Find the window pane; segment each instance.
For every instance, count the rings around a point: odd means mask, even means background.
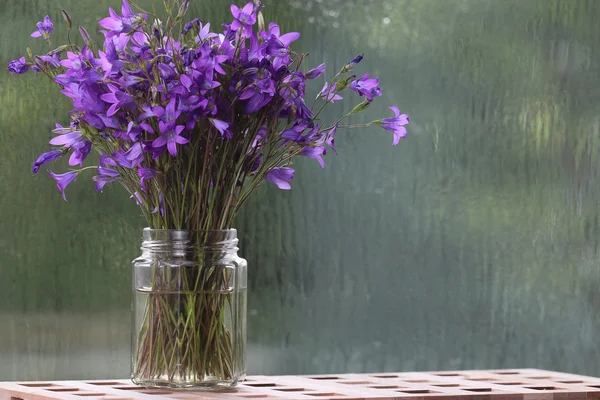
[[[600,150],[599,92],[600,2],[592,0],[266,0],[266,21],[276,20],[284,31],[301,31],[296,50],[310,53],[307,67],[327,61],[329,76],[358,54],[366,54],[356,73],[380,76],[384,94],[361,116],[350,121],[357,124],[392,115],[386,106],[395,105],[412,117],[408,137],[392,148],[392,135],[376,127],[337,133],[336,140],[338,155],[327,153],[325,170],[311,159],[298,160],[293,190],[285,192],[266,184],[257,191],[235,223],[241,238],[241,254],[249,261],[249,374],[276,374],[532,367],[599,375],[598,260],[600,229],[597,180]],[[117,186],[97,195],[87,176],[70,186],[64,203],[44,169],[33,177],[29,166],[46,147],[55,123],[67,124],[69,104],[43,76],[15,77],[2,68],[0,72],[0,174],[3,183],[0,187],[0,380],[106,378],[129,377],[130,261],[137,256],[144,222],[134,204]],[[119,9],[119,0],[76,1],[2,0],[0,7],[0,60],[4,66],[30,46],[36,55],[44,51],[44,44],[28,37],[45,13],[54,19],[56,42],[65,35],[59,8],[68,9],[75,24],[94,32],[109,6]],[[229,1],[195,1],[189,14],[212,22],[213,30],[228,19]],[[322,117],[327,122],[360,100],[349,94]],[[324,83],[323,77],[308,92],[315,95]]]

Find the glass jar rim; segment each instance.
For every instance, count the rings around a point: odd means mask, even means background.
[[[187,233],[190,232],[204,232],[225,233],[237,233],[237,230],[235,228],[227,229],[223,229],[195,230],[189,230],[167,229],[159,229],[147,227],[143,228],[143,232],[147,232],[151,233],[156,232],[167,232],[171,233],[178,232],[183,232]]]
[[[234,245],[238,243],[237,233],[237,229],[217,230],[186,230],[164,229],[158,229],[144,228],[142,237],[144,242],[153,243],[167,241],[192,244],[192,243],[199,239],[206,245],[217,245],[230,243]]]

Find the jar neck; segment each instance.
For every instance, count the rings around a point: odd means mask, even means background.
[[[237,255],[238,247],[237,231],[235,229],[223,230],[209,230],[201,231],[179,230],[158,229],[144,228],[143,233],[142,252],[149,254],[179,253],[180,252],[186,253],[190,252],[219,253],[233,256]]]

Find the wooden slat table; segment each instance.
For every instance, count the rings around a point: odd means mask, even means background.
[[[403,400],[575,400],[600,399],[600,378],[531,369],[513,370],[492,370],[392,373],[352,374],[304,376],[250,376],[235,390],[219,392],[173,391],[155,388],[146,388],[133,385],[130,380],[108,380],[33,382],[0,382],[0,400],[79,400],[83,399],[132,400],[179,399],[184,400],[245,400],[249,399],[318,400],[398,399]]]

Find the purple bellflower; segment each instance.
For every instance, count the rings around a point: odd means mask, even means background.
[[[111,92],[101,95],[101,99],[107,103],[111,104],[106,113],[108,117],[115,115],[121,108],[126,107],[131,107],[135,105],[133,98],[127,93],[116,86],[112,84],[108,84],[108,88]]]
[[[259,130],[255,138],[251,147],[253,149],[260,145],[264,144],[266,142],[266,138],[268,131],[266,127],[267,126],[262,126]]]
[[[379,78],[375,78],[369,79],[369,73],[365,73],[362,77],[350,83],[350,89],[356,92],[361,96],[365,96],[369,101],[373,101],[374,97],[381,96],[382,92],[378,85],[379,83]]]
[[[226,122],[217,119],[211,118],[209,119],[212,125],[220,132],[221,136],[222,136],[226,138],[231,138],[231,132],[229,129],[229,124]]]
[[[202,23],[201,22],[199,18],[194,18],[194,19],[188,22],[184,27],[181,32],[182,35],[185,35],[195,27],[200,27],[198,26]]]
[[[13,73],[16,74],[22,74],[26,73],[29,69],[29,66],[26,61],[25,57],[24,57],[19,58],[19,59],[11,61],[8,65],[8,71]]]
[[[37,22],[36,27],[37,25],[37,30],[32,33],[31,37],[35,38],[39,38],[41,37],[45,40],[49,40],[50,34],[53,32],[54,26],[49,16],[45,16],[43,21]]]
[[[143,191],[147,191],[147,187],[145,183],[146,181],[155,177],[156,175],[156,171],[152,169],[148,168],[140,167],[138,169],[138,174],[140,177],[140,185]]]
[[[247,100],[245,111],[247,114],[251,114],[257,111],[269,103],[275,94],[275,85],[272,79],[270,72],[266,70],[261,70],[254,74],[253,75],[253,81],[243,90],[239,96],[240,100]]]
[[[196,221],[185,214],[203,199],[217,203],[228,196],[205,196],[205,192],[215,190],[229,195],[227,209],[238,211],[239,201],[266,180],[285,190],[290,190],[295,170],[289,167],[296,156],[312,158],[324,168],[327,151],[337,152],[334,146],[334,136],[339,127],[351,128],[356,126],[325,123],[322,108],[341,99],[344,90],[362,102],[334,122],[364,110],[382,93],[378,78],[352,72],[363,58],[362,54],[353,58],[326,82],[314,100],[305,97],[315,89],[307,87],[326,73],[326,63],[305,71],[303,61],[309,54],[297,54],[291,46],[301,37],[299,32],[284,32],[277,23],[264,21],[259,0],[248,1],[242,8],[232,4],[230,23],[211,33],[211,23],[184,16],[191,1],[164,0],[166,5],[179,4],[179,11],[163,23],[158,20],[146,23],[147,15],[133,12],[130,0],[122,0],[120,14],[112,9],[99,23],[104,40],[94,46],[88,31],[79,27],[85,46],[59,45],[46,53],[35,55],[28,51],[26,56],[9,62],[8,71],[21,75],[31,69],[49,76],[71,102],[69,127],[57,125],[49,144],[56,147],[38,157],[31,168],[35,174],[43,165],[68,155],[68,164],[81,169],[60,174],[50,172],[65,200],[65,188],[85,171],[96,170],[93,179],[99,192],[107,183],[119,181],[128,188],[146,215],[155,212],[151,225],[163,216],[165,221]],[[409,117],[390,106],[395,116],[371,122],[394,134],[393,145],[405,136]],[[31,36],[49,41],[54,28],[50,17],[45,17]],[[83,167],[93,149],[100,154],[99,165]],[[186,168],[193,168],[201,179],[180,179],[190,175]],[[76,26],[64,10],[63,15],[69,29]],[[209,204],[209,209],[219,212],[221,204]],[[173,204],[186,205],[181,210]]]
[[[148,15],[142,14],[134,14],[127,0],[122,0],[122,16],[119,16],[111,7],[109,10],[110,17],[107,17],[99,21],[99,25],[104,28],[108,29],[107,38],[120,35],[122,33],[132,33],[136,28],[136,21],[140,18],[146,19]]]
[[[232,15],[234,16],[234,20],[231,24],[230,28],[235,31],[243,27],[243,34],[247,37],[252,36],[252,28],[256,21],[256,15],[254,14],[254,10],[253,3],[249,2],[241,9],[232,3],[231,7],[230,7]]]
[[[57,181],[57,188],[62,194],[63,199],[66,201],[66,197],[65,190],[67,186],[75,180],[78,176],[78,171],[72,171],[65,173],[60,174],[56,174],[51,171],[49,171],[50,176]]]
[[[314,79],[322,75],[325,71],[326,67],[326,63],[322,63],[317,67],[308,71],[305,75],[306,79]]]
[[[98,175],[91,177],[96,183],[95,187],[97,192],[102,192],[104,187],[108,183],[115,182],[119,180],[119,172],[112,169],[101,167],[99,166],[97,170]]]
[[[51,67],[57,68],[61,65],[60,62],[60,58],[58,54],[49,54],[47,55],[37,56],[35,60],[39,60],[40,63],[43,63]]]
[[[38,172],[41,165],[52,162],[56,160],[62,156],[63,152],[60,150],[53,150],[48,152],[41,154],[38,158],[34,163],[32,167],[32,171],[33,173],[37,173]]]
[[[275,58],[273,66],[276,70],[283,66],[287,66],[290,62],[290,52],[289,45],[300,37],[300,33],[296,32],[291,32],[281,35],[280,28],[276,23],[270,23],[269,26],[268,32],[261,31],[261,37],[265,40],[266,46],[266,54],[269,56],[274,56]]]
[[[159,123],[159,128],[162,135],[156,139],[152,143],[153,148],[162,148],[166,146],[169,153],[173,156],[177,156],[177,144],[186,144],[190,141],[181,135],[186,126],[180,125],[174,125],[174,123],[165,123],[161,120]]]
[[[82,168],[83,162],[90,152],[92,144],[88,139],[84,141],[78,142],[72,146],[73,152],[69,160],[69,165],[73,166],[79,164]]]
[[[374,123],[380,126],[385,130],[393,132],[394,136],[392,145],[394,146],[398,144],[401,138],[403,138],[407,135],[407,131],[405,125],[409,124],[409,116],[405,114],[401,114],[398,108],[394,106],[388,107],[394,112],[395,116],[391,118],[386,118],[382,120],[375,121]]]
[[[364,56],[364,54],[360,54],[355,57],[347,64],[346,64],[342,70],[342,72],[347,72],[353,70],[354,66],[361,62]]]
[[[265,179],[272,182],[279,188],[283,190],[287,190],[291,189],[290,181],[294,180],[294,169],[289,167],[278,167],[280,168],[275,168],[270,171],[266,174]]]
[[[302,149],[300,154],[303,156],[316,159],[319,163],[322,168],[324,168],[325,164],[322,155],[325,154],[325,148],[321,146],[316,146],[318,147],[305,147]]]
[[[336,101],[342,100],[343,98],[341,95],[337,94],[336,90],[336,86],[337,85],[333,84],[330,85],[326,82],[324,86],[320,92],[319,91],[318,97],[321,98],[326,101],[333,103]]]

